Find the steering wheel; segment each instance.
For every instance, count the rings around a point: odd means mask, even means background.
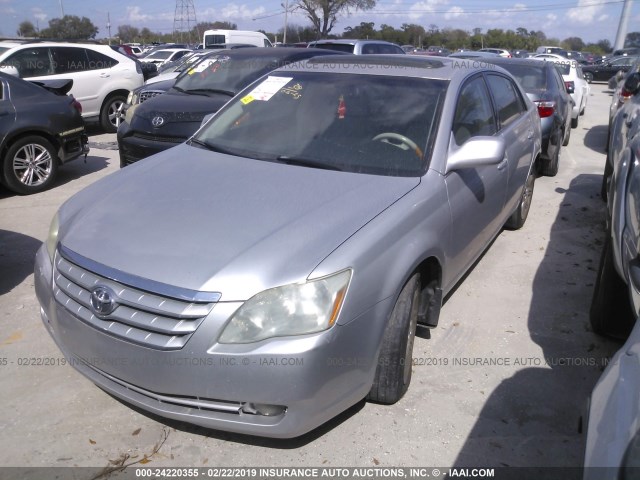
[[[410,149],[414,151],[418,158],[422,159],[423,153],[416,143],[407,137],[403,135],[397,133],[391,132],[385,132],[375,136],[372,140],[375,141],[380,141],[401,149],[406,151]]]

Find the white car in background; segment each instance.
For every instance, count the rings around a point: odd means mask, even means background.
[[[590,86],[584,77],[580,64],[575,60],[571,60],[557,54],[538,54],[531,57],[534,59],[554,62],[562,76],[568,91],[573,90],[570,94],[573,100],[574,104],[572,112],[571,128],[577,128],[579,121],[579,116],[584,114],[586,108],[588,97],[590,94]]]
[[[0,71],[15,74],[27,80],[73,79],[73,85],[70,92],[82,105],[82,115],[85,121],[98,120],[103,129],[108,132],[115,132],[121,120],[121,111],[129,92],[143,84],[143,76],[141,68],[135,61],[105,45],[68,43],[64,42],[35,42],[3,41],[0,44]]]
[[[188,49],[180,48],[168,48],[157,50],[142,58],[141,57],[141,62],[152,63],[156,64],[158,68],[166,64],[177,60],[188,54],[192,54],[192,50]]]

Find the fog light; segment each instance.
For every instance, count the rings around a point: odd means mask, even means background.
[[[267,416],[277,416],[283,414],[286,410],[286,406],[273,405],[254,403],[244,403],[242,410],[245,413]]]

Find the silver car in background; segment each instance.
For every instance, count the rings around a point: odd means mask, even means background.
[[[295,437],[310,431],[365,398],[388,405],[399,400],[410,386],[413,343],[417,325],[436,328],[442,301],[504,227],[521,228],[529,213],[542,138],[537,110],[513,77],[502,69],[458,59],[367,55],[318,57],[273,71],[240,92],[188,141],[102,179],[68,200],[54,217],[47,242],[38,252],[34,278],[44,324],[73,367],[114,396],[158,415],[217,429],[271,437]]]

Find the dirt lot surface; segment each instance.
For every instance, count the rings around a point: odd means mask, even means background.
[[[522,231],[503,232],[443,306],[439,327],[415,339],[413,381],[406,396],[393,407],[362,403],[312,433],[296,440],[278,441],[217,432],[156,418],[134,410],[105,393],[68,366],[41,323],[33,285],[33,257],[48,233],[49,222],[57,208],[75,192],[119,168],[114,135],[91,134],[91,154],[85,163],[80,159],[60,169],[57,185],[47,192],[22,198],[0,188],[0,466],[107,466],[114,461],[137,462],[148,456],[146,466],[503,466],[581,466],[585,438],[577,430],[588,396],[610,355],[620,346],[597,337],[589,330],[588,313],[604,232],[604,203],[598,198],[604,163],[610,93],[604,85],[595,85],[578,128],[573,129],[570,145],[562,149],[559,175],[537,179],[530,216]]]

